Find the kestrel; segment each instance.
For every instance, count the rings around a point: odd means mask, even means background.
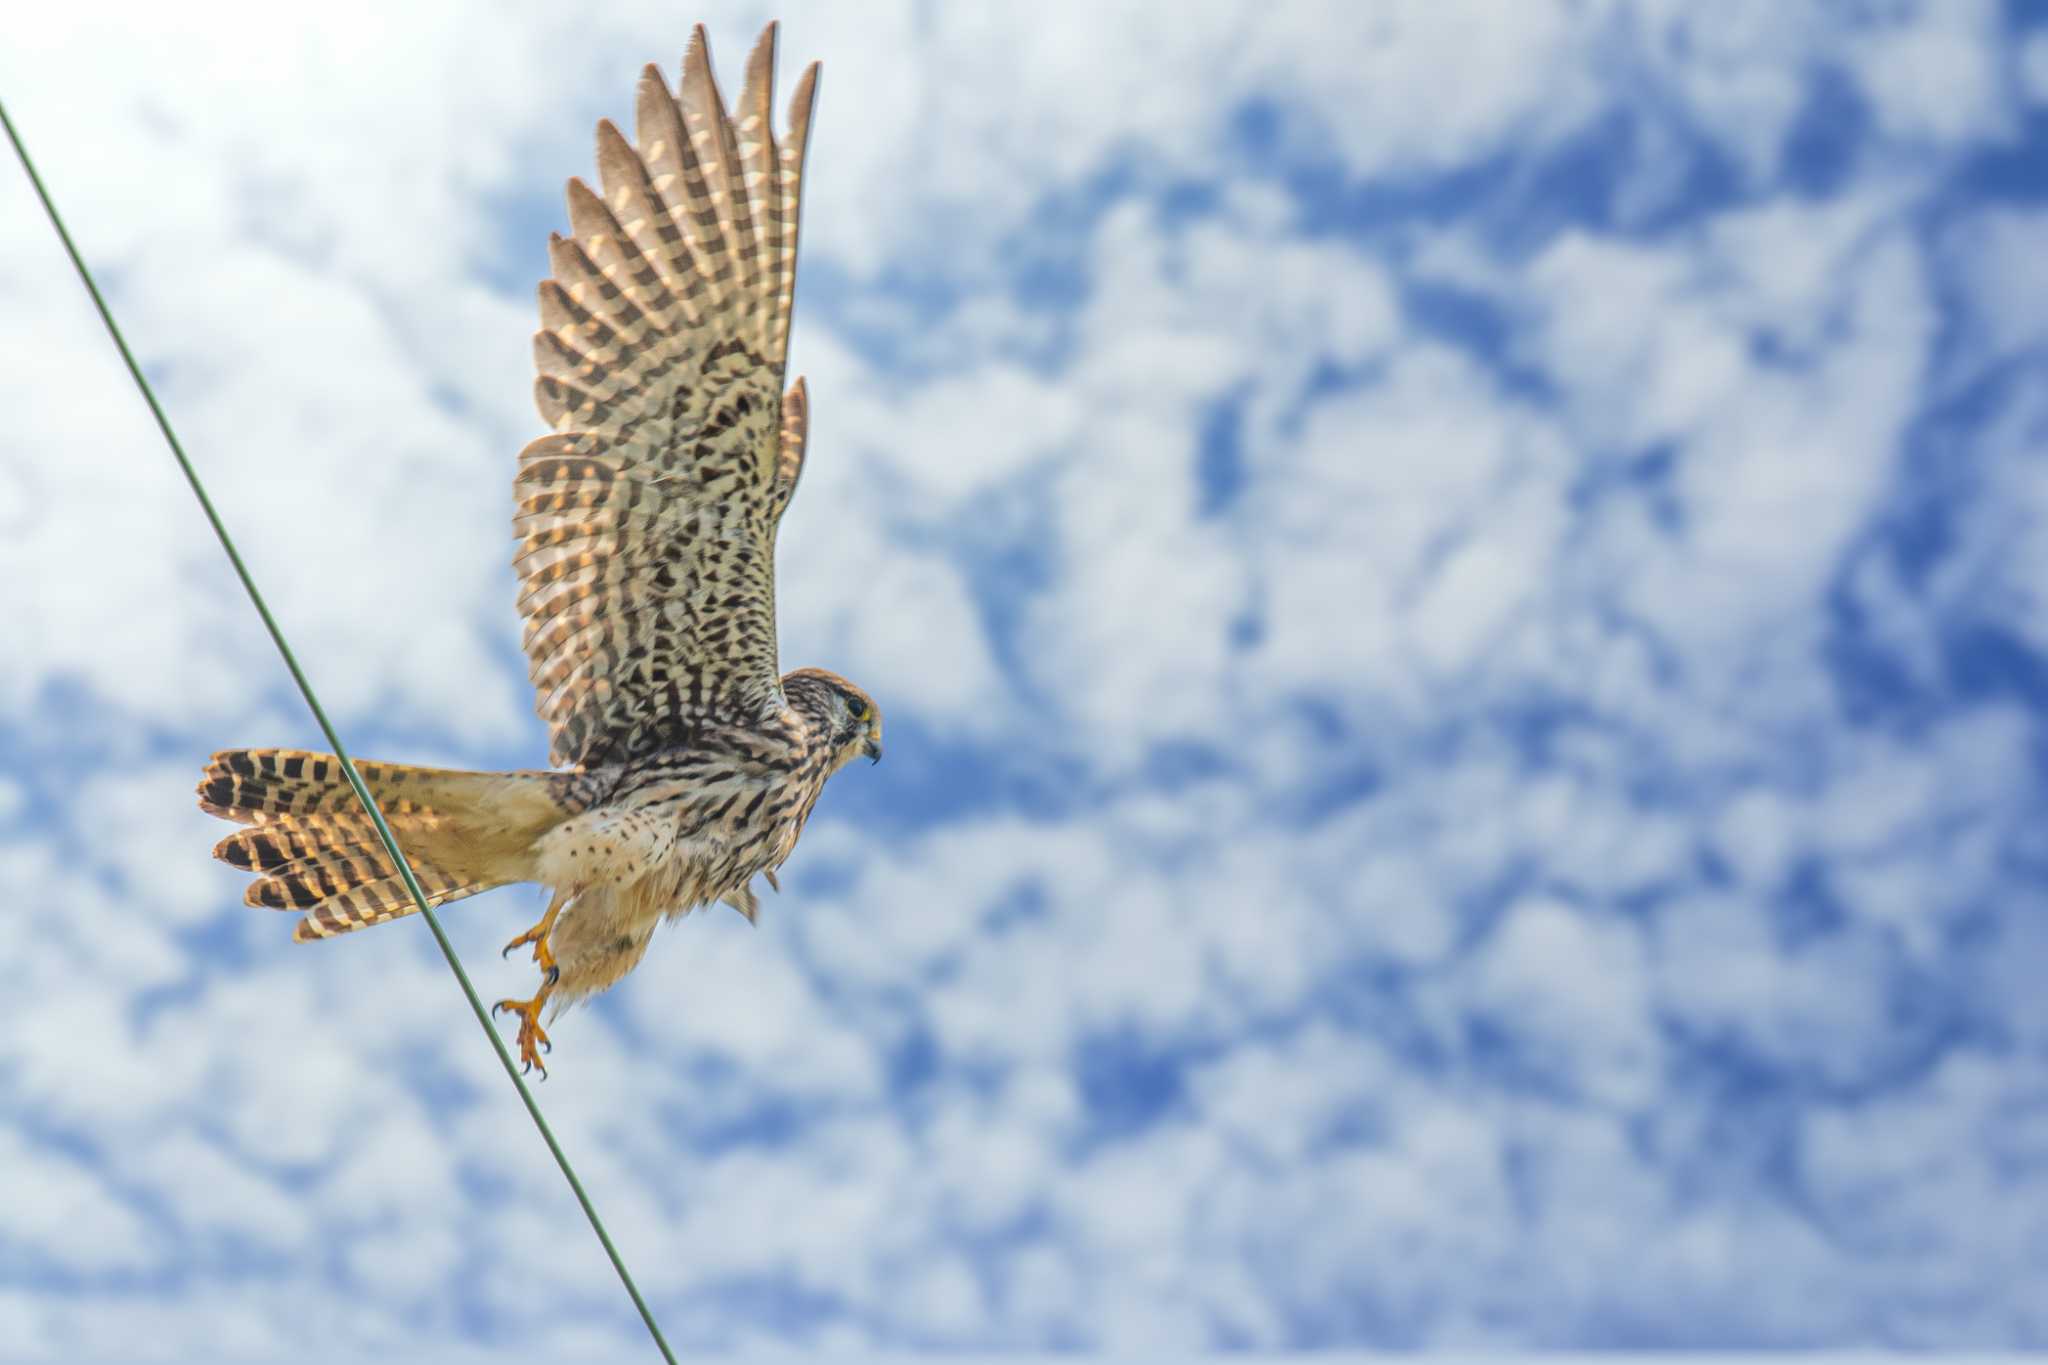
[[[638,83],[636,144],[606,120],[596,130],[601,193],[569,180],[570,235],[550,237],[551,278],[539,286],[536,403],[554,430],[522,451],[513,488],[524,646],[557,771],[465,772],[369,762],[357,764],[433,905],[515,882],[539,882],[553,893],[545,915],[506,949],[530,945],[542,977],[531,999],[498,1002],[517,1017],[520,1058],[530,1069],[550,1045],[541,1012],[606,989],[638,964],[658,923],[719,901],[755,918],[754,876],[774,884],[828,778],[855,757],[881,757],[881,714],[864,690],[826,670],[778,671],[773,564],[777,527],[803,469],[808,411],[804,380],[783,391],[797,252],[801,177],[819,67],[803,72],[779,144],[770,117],[777,28],[771,23],[752,50],[738,104],[729,114],[713,78],[704,28],[694,29],[676,95],[651,64]],[[247,903],[302,913],[297,940],[326,938],[407,915],[416,907],[331,755],[276,749],[218,752],[197,789],[202,809],[246,826],[217,845],[214,856],[257,875]]]

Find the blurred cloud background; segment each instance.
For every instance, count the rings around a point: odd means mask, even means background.
[[[823,59],[792,364],[813,391],[812,461],[781,538],[782,659],[855,677],[888,713],[889,761],[834,782],[758,931],[723,910],[672,927],[622,988],[562,1022],[543,1102],[674,1342],[693,1351],[1094,1348],[1163,1358],[1205,1348],[2048,1347],[2048,470],[2048,8],[2038,4],[1520,3],[743,6],[37,6],[10,17],[0,65],[4,97],[309,672],[359,755],[492,768],[542,762],[512,607],[509,478],[533,417],[527,340],[564,177],[591,174],[594,121],[627,120],[640,63],[674,69],[699,18],[729,85],[762,22],[783,18],[782,87]],[[300,949],[285,918],[246,908],[190,790],[212,748],[318,740],[16,170],[0,172],[0,569],[11,586],[0,661],[0,877],[11,902],[0,1076],[0,1358],[643,1359],[641,1330],[419,923]],[[495,957],[540,906],[527,887],[452,906],[443,917],[487,998],[526,991],[531,969]]]

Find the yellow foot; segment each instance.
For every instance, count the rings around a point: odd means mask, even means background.
[[[545,986],[530,1000],[522,1001],[507,999],[498,1001],[493,1007],[493,1014],[505,1011],[519,1014],[520,1022],[516,1040],[519,1046],[523,1072],[538,1068],[544,1080],[547,1070],[539,1058],[542,1051],[551,1051],[551,1043],[539,1020],[540,1011],[550,992],[551,984]]]
[[[549,927],[545,922],[531,928],[509,942],[501,952],[501,957],[509,955],[512,950],[531,944],[533,949],[532,958],[540,967],[547,980],[551,983],[559,976],[559,970],[547,943]]]
[[[549,985],[559,978],[559,970],[548,944],[548,938],[556,919],[568,898],[557,893],[541,920],[532,927],[508,943],[501,952],[501,958],[520,946],[533,945],[533,959],[540,967]]]

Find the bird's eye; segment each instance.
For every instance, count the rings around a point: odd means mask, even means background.
[[[863,722],[868,718],[869,708],[867,704],[858,698],[853,698],[849,704],[849,713],[854,720]]]

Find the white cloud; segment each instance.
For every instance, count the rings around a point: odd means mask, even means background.
[[[1638,930],[1625,922],[1592,920],[1562,903],[1538,900],[1513,907],[1486,945],[1470,981],[1470,1009],[1505,1036],[1518,1064],[1531,1068],[1548,1084],[1574,1086],[1596,1104],[1636,1107],[1653,1101],[1660,1087],[1662,1057],[1650,1009],[1645,953]]]
[[[1967,343],[1966,361],[1957,367],[1965,373],[1979,365],[1997,363],[2048,343],[2048,308],[2043,307],[2044,279],[2048,274],[2048,215],[2000,207],[1966,215],[1951,231],[1942,263],[1968,295],[1969,309],[1961,321]]]
[[[2036,105],[2048,103],[2048,32],[2037,28],[2029,33],[2019,45],[2016,64],[2023,93],[2029,102]]]
[[[1814,49],[1835,36],[1817,18],[1799,10],[1754,0],[1703,9],[1674,0],[1648,0],[1636,6],[1616,7],[1617,28],[1633,37],[1632,52],[1655,89],[1676,91],[1687,113],[1735,158],[1746,178],[1755,183],[1767,182],[1780,169],[1786,141],[1807,96],[1807,78]]]
[[[1876,111],[1880,128],[1889,135],[1911,142],[1941,145],[2002,132],[2005,119],[2004,93],[1998,72],[1998,11],[1988,0],[1967,0],[1963,3],[1925,4],[1904,7],[1852,37],[1850,61]]]
[[[83,1161],[57,1153],[9,1128],[0,1130],[0,1156],[10,1173],[11,1196],[0,1243],[9,1259],[20,1265],[32,1254],[39,1262],[61,1272],[91,1275],[146,1269],[156,1264],[161,1245],[150,1227]]]

